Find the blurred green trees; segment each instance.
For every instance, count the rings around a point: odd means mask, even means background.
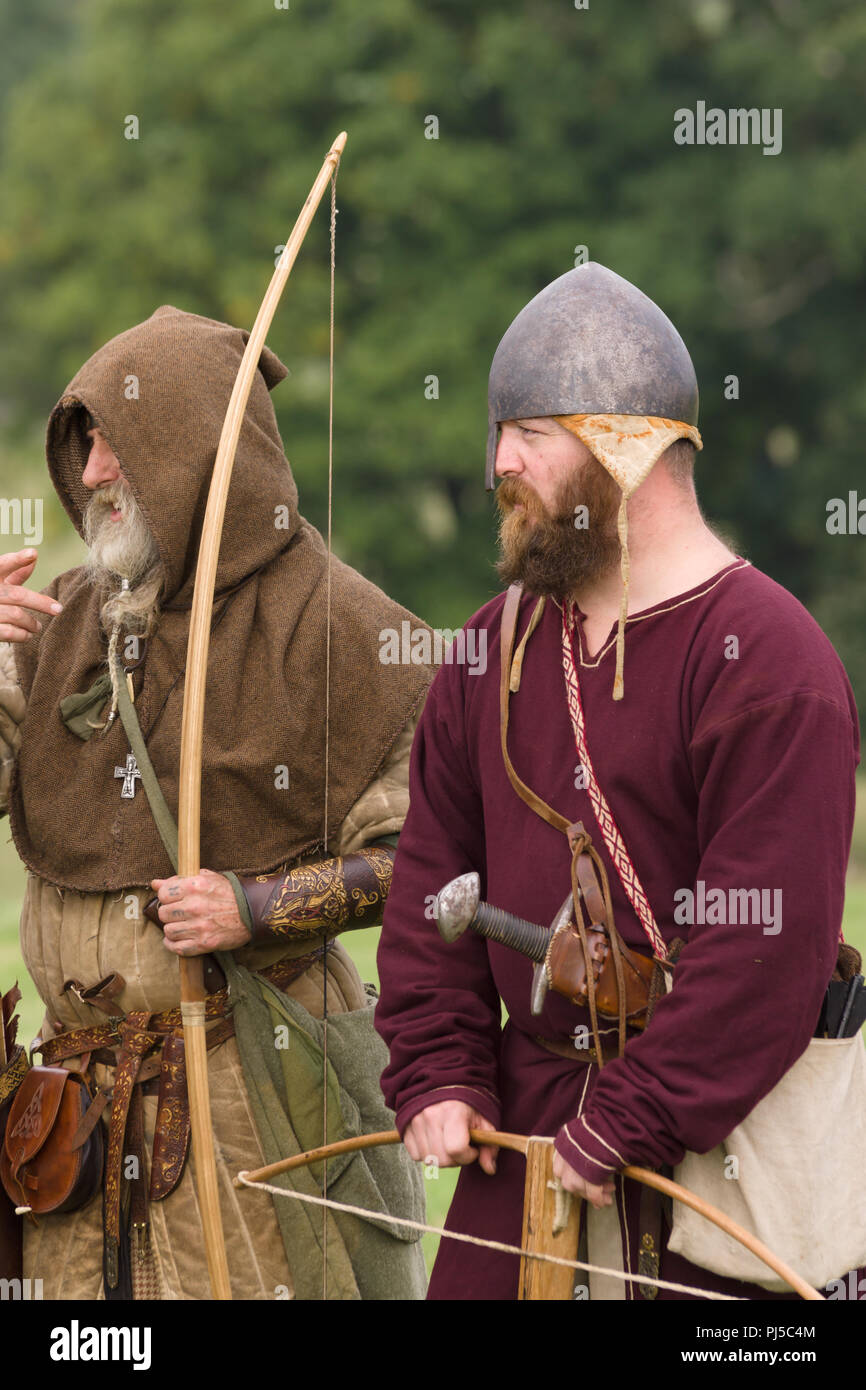
[[[0,420],[3,492],[10,494],[17,460],[33,460],[33,433],[80,362],[102,342],[167,302],[248,327],[300,204],[334,135],[350,132],[338,183],[335,544],[339,553],[433,623],[454,627],[494,592],[492,510],[482,488],[487,368],[498,340],[517,310],[545,283],[574,265],[580,246],[652,295],[679,327],[694,356],[702,391],[700,489],[707,513],[752,560],[803,599],[830,633],[866,703],[866,536],[826,533],[827,500],[866,486],[862,439],[866,417],[863,341],[866,146],[862,76],[866,54],[866,11],[834,0],[650,0],[642,5],[492,0],[295,0],[284,10],[267,0],[77,0],[31,0],[28,9],[0,0],[0,188]],[[307,516],[324,524],[327,456],[328,230],[324,206],[301,255],[269,340],[292,371],[274,399]],[[701,100],[709,106],[783,109],[783,151],[774,158],[757,147],[676,146],[673,112]],[[138,139],[125,139],[129,115],[139,119]],[[738,378],[738,399],[724,398],[728,377]]]

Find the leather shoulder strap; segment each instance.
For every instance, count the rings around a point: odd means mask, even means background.
[[[148,753],[135,709],[128,693],[124,671],[119,661],[115,658],[117,674],[118,709],[122,723],[138,766],[153,818],[175,873],[178,869],[178,832],[177,825],[166,802]],[[248,902],[238,878],[232,871],[222,870],[223,876],[229,880],[233,890],[241,919],[248,930],[252,931],[252,919]],[[206,962],[211,958],[205,957]]]
[[[571,823],[558,813],[531,790],[517,775],[510,758],[507,745],[512,659],[523,586],[514,583],[508,590],[503,608],[500,631],[500,726],[502,755],[506,771],[513,788],[530,809],[556,829],[567,835]]]
[[[119,714],[137,764],[151,811],[165,849],[176,873],[178,864],[178,835],[177,826],[164,797],[146,747],[135,709],[130,699],[123,667],[115,655],[116,683]]]

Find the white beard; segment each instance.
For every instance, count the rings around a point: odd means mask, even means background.
[[[84,538],[90,549],[85,571],[94,586],[107,590],[109,595],[101,610],[101,619],[106,632],[118,626],[143,636],[149,635],[157,624],[164,569],[155,541],[128,484],[119,480],[99,488],[89,502],[83,518]],[[112,519],[110,512],[115,508],[121,512],[121,518]]]

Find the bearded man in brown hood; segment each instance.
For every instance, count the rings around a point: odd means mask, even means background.
[[[227,403],[248,335],[224,324],[166,306],[98,351],[70,383],[49,419],[46,455],[53,485],[90,552],[87,563],[60,576],[39,595],[26,588],[36,552],[0,556],[0,801],[29,874],[20,927],[23,958],[47,1009],[42,1035],[44,1063],[85,1072],[107,1135],[103,1199],[25,1222],[24,1269],[49,1298],[207,1298],[209,1286],[195,1192],[188,1164],[189,1123],[179,1022],[178,955],[205,955],[209,1069],[221,1207],[234,1298],[321,1297],[323,1223],[282,1217],[265,1193],[232,1191],[236,1172],[261,1166],[265,1155],[239,1057],[218,950],[268,982],[303,1035],[304,1047],[282,1059],[293,1143],[314,1136],[316,1019],[351,1015],[355,1082],[338,1074],[344,1122],[378,1129],[391,1123],[377,1086],[383,1060],[371,1024],[372,1004],[336,932],[379,920],[390,882],[394,837],[407,813],[408,747],[431,673],[424,665],[382,665],[379,634],[414,618],[358,574],[328,555],[321,537],[303,518],[268,392],[287,372],[268,348],[262,352],[241,433],[227,504],[213,609],[203,747],[201,874],[178,880],[126,730],[135,718],[169,814],[176,818],[185,661],[195,571],[208,488]],[[418,1245],[365,1224],[328,1220],[328,1254],[339,1297],[420,1297],[424,1282]],[[396,1152],[382,1183],[394,1182],[416,1216],[419,1188],[410,1164]]]

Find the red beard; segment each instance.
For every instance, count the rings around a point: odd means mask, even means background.
[[[616,523],[621,497],[617,484],[594,458],[564,478],[555,497],[552,510],[548,511],[532,488],[517,477],[506,477],[497,489],[496,502],[501,516],[499,534],[501,557],[496,570],[505,585],[520,581],[530,593],[563,600],[608,574],[619,561],[620,549]]]

